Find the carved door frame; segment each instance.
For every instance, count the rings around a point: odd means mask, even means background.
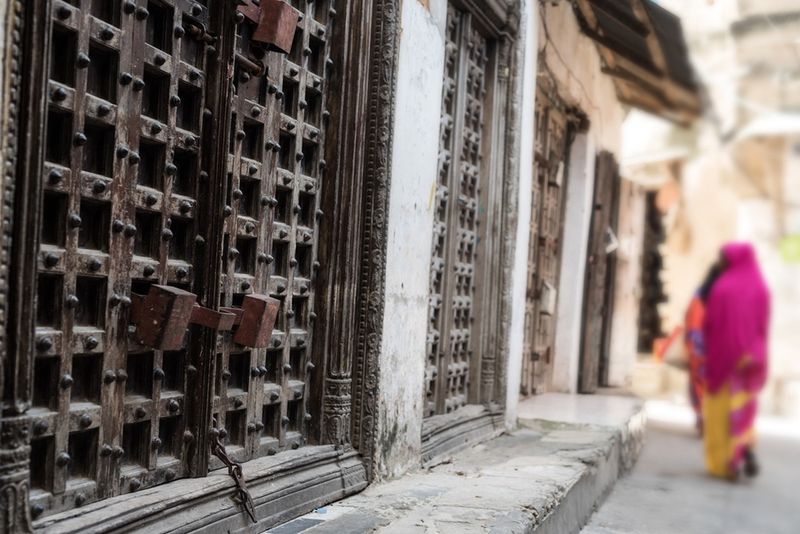
[[[325,153],[329,171],[323,186],[321,209],[327,221],[320,237],[320,285],[324,288],[316,296],[316,302],[336,302],[337,307],[321,306],[318,314],[330,324],[322,341],[313,348],[323,363],[312,382],[314,394],[310,399],[323,415],[311,441],[335,445],[340,454],[356,453],[370,478],[375,436],[378,359],[381,343],[388,197],[399,12],[398,0],[354,0],[352,7],[338,12],[337,36],[347,43],[330,56],[334,65],[348,67],[336,69],[331,85],[337,88],[329,97],[331,118],[328,128],[339,141],[326,144]],[[2,433],[0,437],[0,486],[3,496],[0,506],[0,521],[22,531],[31,530],[31,518],[27,503],[30,447],[30,419],[25,414],[31,399],[34,316],[30,303],[35,292],[38,222],[41,187],[38,170],[43,159],[43,127],[45,111],[44,94],[48,76],[43,51],[49,38],[46,28],[53,0],[30,2],[15,0],[8,5],[2,98],[5,112],[2,117],[4,169],[0,277],[2,336]],[[224,88],[209,105],[215,117],[216,153],[226,153],[229,99]],[[191,473],[202,476],[206,470],[208,439],[199,439]],[[211,407],[198,402],[199,412],[189,416],[200,436],[208,430]],[[210,248],[221,250],[222,215],[209,219]],[[219,25],[232,23],[235,15],[223,3],[213,4]],[[233,39],[223,31],[217,54],[227,58],[233,51]],[[222,207],[226,193],[218,186],[206,201]],[[218,284],[211,283],[205,298],[208,306],[218,302]],[[224,157],[212,164],[210,171],[225,175]],[[210,371],[198,394],[210,399]],[[218,262],[211,254],[205,269],[213,273]],[[341,331],[351,332],[342,344]]]

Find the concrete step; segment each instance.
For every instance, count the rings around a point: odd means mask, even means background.
[[[520,404],[520,427],[513,432],[455,454],[450,460],[429,469],[419,471],[390,482],[372,485],[363,492],[268,531],[275,534],[365,532],[462,534],[492,532],[503,533],[537,532],[545,534],[578,532],[608,493],[619,476],[632,466],[641,448],[646,417],[637,399],[602,395],[584,396],[545,394]]]

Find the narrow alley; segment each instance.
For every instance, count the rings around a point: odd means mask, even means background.
[[[612,492],[581,533],[586,534],[796,534],[800,523],[800,497],[797,486],[800,476],[798,453],[800,449],[800,429],[784,421],[769,419],[762,421],[759,431],[758,450],[761,472],[758,478],[734,484],[707,476],[703,462],[701,441],[695,433],[685,410],[667,405],[665,410],[650,416],[645,445],[637,465],[627,477],[620,479]],[[674,417],[657,417],[665,413]]]

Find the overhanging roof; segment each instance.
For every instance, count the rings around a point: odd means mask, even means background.
[[[613,77],[617,95],[622,102],[684,125],[691,123],[699,116],[701,109],[699,91],[689,59],[682,28],[679,18],[650,0],[576,0],[575,7],[583,32],[595,42],[604,64],[604,72]]]

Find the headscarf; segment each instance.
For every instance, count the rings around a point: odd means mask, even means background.
[[[708,298],[703,329],[706,353],[706,385],[711,392],[717,392],[735,371],[745,374],[748,390],[759,390],[766,380],[768,327],[770,310],[770,295],[759,268],[753,246],[746,243],[730,243],[723,247],[722,254],[727,264],[726,269],[713,285]],[[743,358],[748,356],[752,359],[746,368],[742,368]]]

